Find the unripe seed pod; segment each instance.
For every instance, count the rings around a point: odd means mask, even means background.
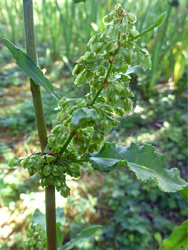
[[[86,80],[85,75],[81,74],[79,74],[75,80],[75,84],[78,86],[80,86],[86,83]]]
[[[61,186],[61,182],[59,180],[56,185],[59,187]]]
[[[58,123],[61,123],[66,119],[67,115],[65,112],[60,112],[57,114],[57,118],[56,119]],[[55,132],[56,134],[56,131]]]
[[[97,134],[96,138],[97,137],[99,140],[101,138],[101,134]]]
[[[76,64],[73,70],[72,74],[74,75],[78,75],[83,72],[84,68],[84,66],[79,64]]]
[[[55,137],[50,136],[48,139],[48,143],[50,146],[54,146],[55,145],[55,141],[56,141]]]
[[[69,196],[70,192],[70,189],[66,184],[62,186],[60,193],[64,198],[65,196],[65,198]]]
[[[13,167],[19,166],[19,165],[21,161],[19,158],[15,157],[12,158],[12,160],[11,158],[8,164],[8,166],[11,168],[15,168]]]
[[[114,98],[115,102],[119,101],[119,99],[120,99],[118,95],[114,95],[116,96]]]

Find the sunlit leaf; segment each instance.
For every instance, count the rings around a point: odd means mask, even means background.
[[[180,226],[176,227],[175,228],[171,234],[168,239],[164,240],[163,239],[162,246],[158,249],[161,250],[186,250],[188,247],[188,220],[185,220]]]
[[[56,99],[58,100],[60,99],[59,95],[55,92],[53,87],[50,81],[46,78],[41,70],[34,62],[31,57],[30,57],[20,49],[17,47],[7,39],[3,38],[3,41],[12,54],[16,60],[17,64],[22,70],[25,74],[27,76],[33,80],[35,84],[40,86],[42,87],[50,94]]]
[[[112,170],[119,164],[126,166],[132,171],[134,172],[138,180],[145,181],[152,179],[156,180],[160,189],[165,192],[175,192],[183,189],[188,184],[184,180],[180,178],[180,174],[178,169],[174,168],[168,170],[165,166],[164,156],[161,154],[156,152],[152,146],[147,144],[143,146],[139,146],[133,142],[130,147],[126,147],[116,146],[115,144],[105,143],[99,152],[89,155],[86,159],[91,163],[93,168],[98,170],[102,172],[107,172]]]
[[[46,223],[45,214],[44,214],[38,209],[36,209],[32,217],[32,224],[34,224],[41,225],[42,229],[46,230]]]
[[[44,214],[38,209],[36,209],[32,217],[32,224],[42,225],[41,226],[45,231],[46,229],[46,221],[45,214]],[[60,223],[63,226],[65,222],[65,218],[64,209],[59,207],[56,210],[56,222],[60,227]]]
[[[62,250],[68,250],[72,249],[75,245],[88,238],[89,238],[94,235],[97,231],[97,230],[101,228],[103,226],[98,225],[95,225],[88,227],[80,232],[75,238],[71,240],[67,243],[61,248],[59,249]]]

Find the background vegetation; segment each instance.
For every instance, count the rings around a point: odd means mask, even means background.
[[[154,144],[158,151],[164,153],[169,167],[176,167],[180,169],[183,178],[187,178],[186,157],[187,95],[186,91],[187,75],[188,45],[187,40],[188,20],[186,1],[182,0],[163,1],[159,0],[119,0],[125,9],[136,14],[138,18],[137,29],[141,31],[151,24],[162,12],[167,11],[167,16],[164,24],[159,30],[155,30],[140,40],[141,44],[148,48],[152,56],[152,70],[146,72],[138,71],[131,85],[135,95],[135,107],[133,112],[126,117],[120,120],[120,127],[114,129],[106,140],[115,141],[122,145],[128,145],[133,141]],[[127,173],[125,168],[121,167],[109,174],[98,173],[89,168],[84,168],[82,177],[79,181],[70,179],[69,184],[73,190],[70,197],[66,200],[57,195],[57,204],[64,207],[66,212],[66,223],[63,232],[65,242],[88,224],[96,223],[103,225],[101,232],[91,241],[78,245],[77,249],[97,250],[108,249],[123,249],[134,250],[157,249],[160,238],[167,237],[174,226],[180,224],[186,216],[186,205],[183,199],[177,194],[165,194],[155,188],[155,183],[138,183],[135,177]],[[23,236],[29,224],[33,211],[37,208],[44,210],[44,191],[39,187],[37,177],[29,178],[25,170],[21,169],[14,171],[10,170],[7,165],[8,159],[14,155],[20,157],[31,153],[39,148],[33,110],[29,88],[29,84],[4,45],[0,42],[0,178],[0,215],[0,245],[1,249],[22,249]],[[85,50],[87,42],[91,35],[104,29],[102,17],[109,12],[117,1],[111,0],[94,0],[74,6],[71,0],[39,0],[34,2],[36,35],[39,60],[39,64],[41,68],[54,84],[55,88],[66,96],[82,96],[87,89],[76,89],[73,83],[71,71],[75,61]],[[11,0],[1,0],[0,34],[9,39],[22,48],[25,46],[22,5],[21,1]],[[49,132],[56,119],[53,109],[57,106],[52,98],[45,93],[42,93],[47,124]]]

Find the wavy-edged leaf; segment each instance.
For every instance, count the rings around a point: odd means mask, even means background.
[[[80,108],[76,110],[73,115],[72,120],[72,124],[74,128],[81,128],[86,127],[88,123],[94,121],[97,117],[97,113],[95,109],[84,108]]]
[[[60,97],[54,90],[53,86],[50,81],[46,78],[41,70],[34,62],[30,56],[29,56],[7,39],[6,38],[2,38],[3,41],[12,54],[16,60],[17,65],[20,67],[25,74],[27,76],[33,80],[35,84],[40,86],[42,87],[57,100],[61,99],[60,98]]]
[[[147,33],[151,31],[155,28],[161,26],[164,21],[166,16],[166,12],[162,13],[155,21],[154,24],[150,26],[150,27],[139,34],[130,40],[130,41],[135,40],[141,37]]]
[[[62,250],[68,250],[72,249],[75,245],[88,238],[94,235],[97,231],[97,230],[101,228],[103,226],[98,225],[94,225],[89,227],[88,227],[83,230],[78,234],[77,235],[74,239],[71,240],[67,243],[61,248],[59,249]]]
[[[179,226],[175,227],[175,228],[171,234],[168,239],[164,240],[163,239],[162,246],[158,249],[161,250],[186,250],[188,247],[188,220],[186,220]]]
[[[91,154],[85,158],[90,162],[93,168],[98,170],[102,172],[107,172],[112,170],[118,165],[116,164],[121,164],[128,167],[132,171],[134,172],[138,180],[145,181],[152,179],[156,180],[160,189],[165,192],[176,192],[183,189],[188,184],[184,180],[180,178],[179,170],[175,168],[168,170],[165,166],[164,156],[161,154],[156,152],[154,148],[150,145],[146,144],[142,146],[132,143],[131,146],[127,147],[116,146],[114,143],[105,143],[99,152]]]

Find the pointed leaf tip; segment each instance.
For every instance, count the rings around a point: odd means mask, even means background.
[[[164,21],[166,16],[166,12],[163,13],[156,19],[154,24],[156,28],[157,27],[158,27],[163,24]]]
[[[34,62],[30,56],[29,56],[7,39],[6,38],[2,38],[3,41],[12,54],[16,60],[17,64],[25,74],[27,76],[33,80],[35,84],[40,86],[42,87],[57,100],[61,99],[60,98],[60,96],[55,92],[52,84],[44,75],[42,71]]]

